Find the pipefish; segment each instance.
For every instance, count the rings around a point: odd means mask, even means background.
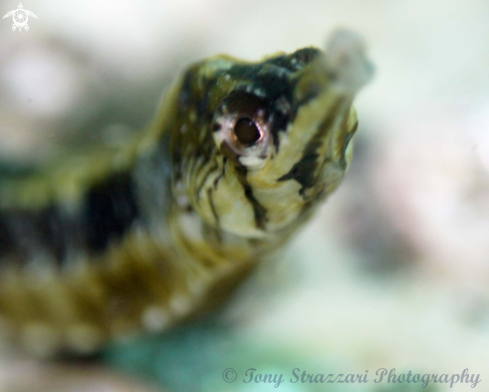
[[[89,353],[96,351],[108,340],[142,331],[159,332],[193,314],[225,300],[234,287],[267,255],[282,247],[312,215],[329,194],[337,188],[350,165],[358,119],[352,104],[355,95],[371,77],[372,67],[366,57],[363,43],[356,34],[342,30],[334,33],[325,52],[315,48],[300,49],[291,54],[276,54],[258,62],[249,62],[221,55],[195,63],[179,76],[165,96],[154,120],[146,132],[117,151],[94,151],[36,174],[0,180],[0,306],[1,328],[7,338],[35,354],[44,356],[62,352]]]

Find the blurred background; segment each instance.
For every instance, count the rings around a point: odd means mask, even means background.
[[[489,0],[390,1],[386,0],[253,0],[103,1],[87,0],[80,2],[26,0],[23,7],[39,16],[29,19],[30,31],[12,31],[12,17],[0,20],[0,155],[3,161],[28,166],[42,163],[61,152],[98,143],[117,144],[149,123],[164,89],[181,69],[195,60],[222,52],[253,61],[278,51],[290,51],[311,45],[323,47],[327,36],[337,27],[351,28],[364,36],[377,69],[374,81],[362,91],[356,102],[360,123],[356,153],[348,178],[315,218],[273,262],[266,263],[229,307],[228,317],[237,321],[242,334],[259,341],[290,342],[313,357],[333,359],[343,373],[362,373],[383,367],[432,373],[481,373],[482,383],[476,388],[486,390],[489,377]],[[12,392],[55,391],[151,391],[144,383],[91,365],[78,368],[40,364],[8,353],[0,356],[0,391]],[[18,6],[17,0],[1,0],[0,9],[2,16]],[[470,390],[470,385],[456,385],[453,390]],[[253,295],[258,288],[264,295]]]

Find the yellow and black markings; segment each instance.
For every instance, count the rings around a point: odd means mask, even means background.
[[[154,122],[145,135],[130,143],[124,151],[93,154],[43,174],[0,182],[0,315],[4,333],[40,356],[65,350],[83,353],[96,350],[108,339],[142,330],[159,331],[210,302],[217,302],[266,254],[281,246],[311,214],[323,199],[336,188],[347,170],[351,157],[351,145],[358,123],[352,103],[355,94],[368,79],[371,70],[355,37],[353,43],[334,46],[328,56],[317,49],[305,48],[289,55],[280,54],[252,64],[222,55],[194,64],[176,82],[166,97]]]

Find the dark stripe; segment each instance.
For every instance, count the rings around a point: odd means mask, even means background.
[[[37,257],[48,257],[61,265],[67,258],[71,254],[82,246],[82,232],[79,220],[74,216],[70,215],[59,207],[52,205],[40,210],[5,210],[0,213],[0,259],[7,258],[17,264],[23,265]]]
[[[98,252],[103,251],[111,241],[120,239],[127,232],[138,217],[140,215],[136,199],[135,188],[129,173],[118,173],[111,176],[102,182],[96,184],[88,191],[85,204],[84,219],[86,226],[86,234],[87,244],[90,250]]]
[[[243,187],[245,196],[252,206],[254,212],[254,216],[255,222],[257,228],[264,229],[266,224],[268,221],[266,208],[260,204],[258,200],[254,197],[252,188],[247,179],[247,171],[246,167],[242,166],[237,166],[236,168],[238,179]]]
[[[44,223],[45,229],[41,239],[44,244],[49,244],[55,256],[56,260],[61,261],[66,260],[70,252],[79,246],[82,239],[79,230],[79,223],[75,217],[69,215],[56,206],[51,206],[42,213],[41,219]]]
[[[197,200],[200,200],[200,194],[205,183],[208,177],[212,172],[217,170],[218,169],[217,164],[210,156],[209,160],[212,160],[214,163],[211,165],[209,167],[206,172],[201,181],[198,185],[196,189],[196,196]]]
[[[213,197],[213,188],[208,188],[207,191],[207,195],[213,216],[216,223],[216,226],[219,227],[219,216],[216,209]]]
[[[39,257],[46,257],[54,261],[60,266],[74,258],[79,251],[99,252],[103,251],[111,241],[119,239],[126,233],[139,214],[136,202],[132,183],[128,174],[115,174],[89,189],[81,209],[69,212],[63,208],[62,204],[49,206],[40,210],[32,209],[16,209],[0,211],[0,260],[5,261],[19,265],[23,265]]]
[[[238,159],[239,157],[234,151],[229,148],[225,142],[223,142],[220,147],[221,151],[225,157],[224,156],[223,172],[221,176],[217,177],[213,187],[217,187],[217,184],[221,177],[225,175],[226,163],[228,159],[235,164],[234,165],[238,179],[243,188],[245,196],[252,206],[254,211],[254,217],[256,226],[261,229],[265,229],[265,225],[268,220],[266,216],[267,212],[266,208],[262,206],[254,196],[253,193],[252,188],[248,182],[247,177],[247,168],[240,163]]]
[[[11,235],[5,214],[3,211],[0,215],[0,259],[13,252],[15,248],[13,239]]]
[[[320,146],[324,143],[324,139],[326,135],[332,128],[337,118],[339,109],[343,103],[343,101],[339,99],[331,109],[328,115],[319,126],[317,131],[305,147],[303,154],[299,161],[294,164],[289,172],[278,179],[278,181],[295,180],[302,185],[302,186],[298,193],[303,196],[305,191],[310,188],[313,187],[317,179],[316,171],[319,163],[318,162],[319,155],[318,150]]]

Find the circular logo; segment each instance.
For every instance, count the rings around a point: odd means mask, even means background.
[[[18,27],[23,27],[27,25],[28,19],[28,15],[25,9],[16,9],[13,15],[13,20],[14,24]]]
[[[236,371],[232,368],[228,368],[223,371],[222,376],[225,382],[226,381],[227,383],[231,383],[235,381],[237,377],[237,375]]]
[[[4,19],[12,15],[13,22],[12,29],[14,31],[19,30],[19,33],[23,29],[28,32],[29,28],[28,21],[29,16],[36,18],[38,17],[32,12],[28,10],[24,9],[23,5],[21,3],[18,5],[18,9],[13,10],[9,12],[3,16]]]

